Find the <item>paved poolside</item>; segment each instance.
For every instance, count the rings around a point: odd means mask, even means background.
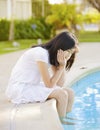
[[[66,73],[66,79],[65,86],[70,86],[71,83],[79,78],[80,74],[81,76],[88,71],[92,70],[90,69],[99,68],[100,70],[100,43],[82,43],[84,44],[80,44],[80,50],[79,54],[77,54],[75,63],[74,64],[71,70],[69,71],[71,72]],[[6,110],[7,106],[7,103],[5,106],[4,101],[6,101],[4,94],[9,78],[12,67],[13,67],[17,60],[20,56],[25,50],[21,51],[20,51],[7,54],[1,55],[0,56],[0,111]],[[5,129],[7,128],[3,129],[5,127],[2,127],[2,130],[7,130]],[[56,130],[61,130],[60,128]],[[11,104],[10,109],[12,106]],[[7,116],[6,120],[8,118]],[[49,129],[50,128],[46,129],[49,130]],[[36,129],[34,130],[39,130],[37,129]],[[8,112],[7,114],[9,114]]]

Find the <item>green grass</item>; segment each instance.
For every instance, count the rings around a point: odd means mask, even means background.
[[[87,31],[89,32],[80,32],[80,34],[78,36],[79,42],[100,42],[100,32],[91,32]]]
[[[13,42],[7,41],[1,41],[0,44],[0,54],[3,54],[16,51],[22,50],[28,48],[29,48],[33,45],[36,45],[37,44],[37,40],[33,40],[35,39],[31,40],[33,39],[29,40],[31,39],[25,39],[21,40],[15,40],[15,42],[17,42],[21,45],[19,47],[15,47],[13,46]],[[44,39],[43,42],[45,41]]]
[[[3,54],[11,52],[17,51],[31,47],[33,45],[37,44],[37,40],[31,39],[25,39],[27,40],[24,39],[22,40],[14,40],[19,43],[20,43],[20,47],[14,47],[12,44],[12,42],[6,41],[1,41],[0,44],[0,54]],[[80,35],[79,33],[78,38],[80,43],[83,42],[99,42],[100,44],[100,32],[80,32]],[[47,40],[43,40],[43,43],[47,42],[45,41]]]

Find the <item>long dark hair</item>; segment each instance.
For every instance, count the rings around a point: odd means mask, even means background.
[[[50,64],[55,66],[58,67],[59,65],[58,61],[57,60],[57,51],[60,49],[64,50],[63,51],[74,48],[76,43],[76,37],[72,34],[68,32],[64,32],[60,33],[60,34],[56,36],[48,42],[44,44],[33,46],[31,47],[35,47],[39,46],[48,50],[49,54],[49,56]],[[68,61],[67,60],[66,66],[66,70],[70,70],[71,67],[74,62],[75,57],[75,53],[73,53]]]

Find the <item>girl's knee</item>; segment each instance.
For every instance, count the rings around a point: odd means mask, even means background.
[[[59,101],[62,100],[67,100],[68,99],[68,95],[67,91],[65,91],[62,89],[57,89],[55,90],[50,94],[48,98],[54,98]]]
[[[63,89],[69,93],[67,94],[73,95],[74,97],[75,93],[74,90],[70,88],[65,88]]]
[[[68,99],[68,95],[67,91],[64,91],[63,89],[59,91],[58,95],[58,99],[59,99],[62,100],[60,99],[67,100]]]

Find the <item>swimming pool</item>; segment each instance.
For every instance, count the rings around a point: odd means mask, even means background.
[[[75,93],[76,97],[75,95],[75,100],[72,112],[68,114],[68,116],[73,117],[79,119],[80,119],[80,121],[76,120],[67,120],[73,122],[77,123],[75,124],[77,125],[69,125],[71,126],[67,125],[63,125],[64,129],[65,130],[100,130],[100,71],[96,72],[95,72],[88,75],[84,77],[78,81],[73,85],[72,86],[73,90],[74,88]]]

